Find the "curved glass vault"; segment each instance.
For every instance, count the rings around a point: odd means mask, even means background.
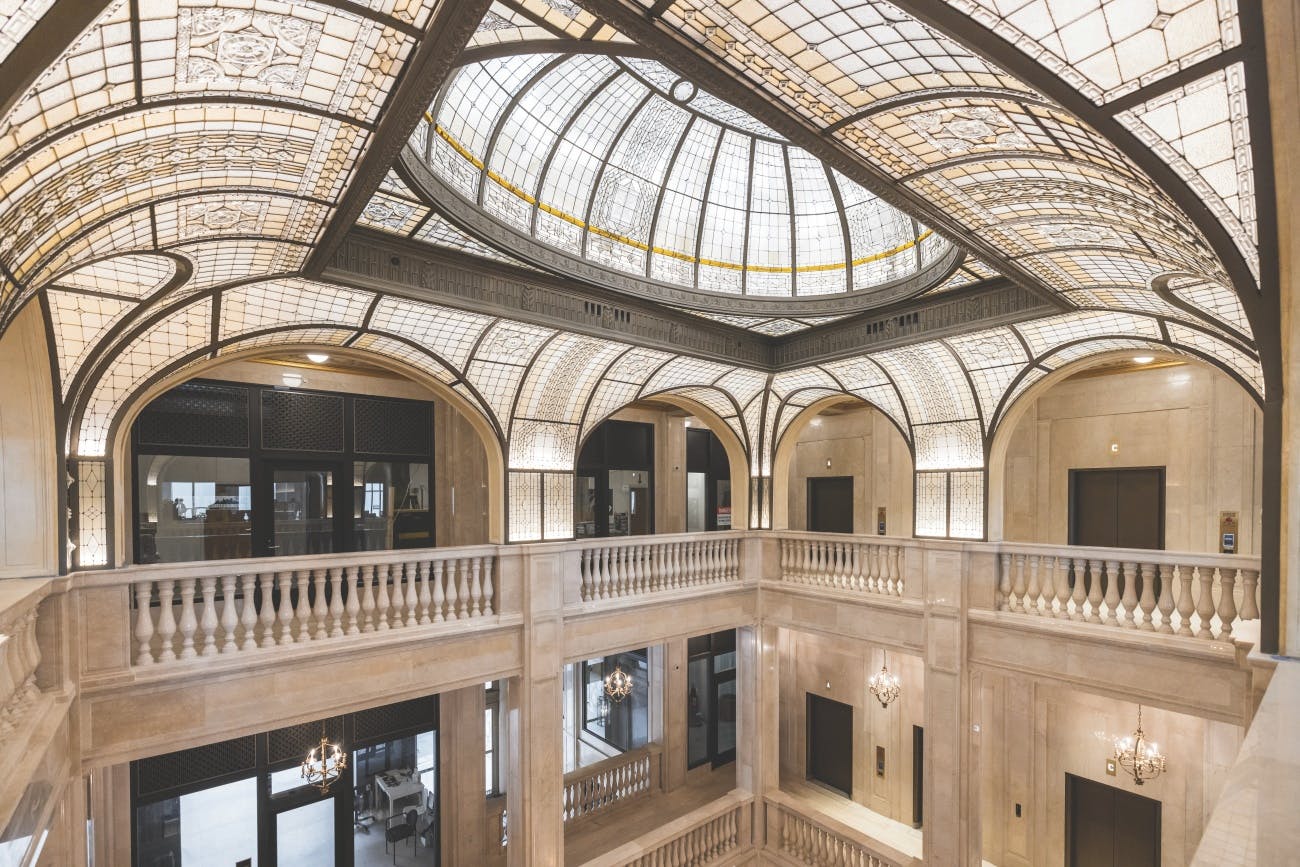
[[[448,190],[502,227],[536,241],[565,258],[644,280],[655,295],[655,283],[698,292],[716,310],[718,295],[761,301],[853,296],[860,302],[880,303],[919,292],[939,278],[915,279],[937,263],[950,264],[954,250],[946,240],[737,108],[709,94],[654,60],[593,54],[532,53],[496,57],[459,67],[439,94],[410,144],[443,191],[431,192],[443,204]],[[694,298],[678,293],[670,299],[689,306]]]

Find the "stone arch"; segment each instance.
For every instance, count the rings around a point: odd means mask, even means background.
[[[1097,344],[1097,350],[1078,357],[1040,376],[1029,385],[1022,387],[1020,378],[1009,388],[997,413],[987,441],[987,504],[986,523],[989,540],[1003,540],[1006,536],[1006,495],[1008,451],[1020,424],[1028,410],[1056,386],[1077,373],[1111,361],[1129,360],[1136,354],[1151,355],[1157,360],[1174,360],[1207,369],[1233,382],[1257,405],[1261,404],[1260,396],[1236,371],[1199,352],[1182,347],[1173,347],[1156,343],[1140,343],[1127,339],[1100,338],[1086,342]],[[1065,347],[1058,347],[1036,360],[1048,360]],[[1037,368],[1027,365],[1020,377]]]
[[[296,352],[322,351],[339,358],[353,358],[387,369],[424,388],[453,408],[469,422],[485,452],[488,475],[488,540],[497,544],[505,539],[505,463],[503,443],[498,428],[479,406],[430,372],[406,361],[373,351],[330,343],[296,342],[287,340],[224,350],[219,356],[181,364],[139,389],[128,398],[112,424],[106,454],[111,457],[112,465],[124,469],[118,476],[125,476],[131,460],[130,430],[137,417],[153,399],[173,387],[237,361],[247,361],[292,350]],[[131,499],[134,495],[120,477],[110,491],[113,519],[110,534],[115,565],[120,566],[131,563]]]
[[[823,411],[833,406],[854,402],[878,413],[889,421],[891,427],[898,432],[907,448],[910,456],[913,452],[911,440],[907,433],[892,416],[871,402],[854,393],[846,392],[824,396],[803,407],[785,427],[778,438],[773,449],[771,485],[772,504],[771,509],[773,530],[789,529],[789,479],[791,464],[800,435]],[[909,477],[913,472],[913,468],[909,468]],[[912,532],[909,525],[908,536]]]

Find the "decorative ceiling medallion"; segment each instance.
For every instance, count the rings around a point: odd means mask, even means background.
[[[321,26],[295,17],[262,12],[211,8],[199,10],[181,9],[179,18],[178,35],[177,80],[182,83],[204,83],[233,84],[242,79],[252,79],[264,84],[298,91],[302,89],[321,35]]]
[[[373,225],[395,231],[401,230],[405,226],[415,207],[390,200],[378,200],[372,199],[363,210],[362,219]]]
[[[907,125],[946,155],[953,156],[977,150],[1000,149],[1027,149],[1033,146],[1013,122],[1000,108],[985,106],[955,109],[945,109],[917,114],[904,119]]]
[[[181,236],[187,238],[193,238],[219,234],[259,234],[267,211],[268,203],[263,200],[225,199],[215,202],[201,202],[182,208]]]

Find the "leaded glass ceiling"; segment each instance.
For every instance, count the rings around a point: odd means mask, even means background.
[[[805,299],[855,293],[881,303],[920,291],[926,284],[911,278],[946,258],[951,246],[942,238],[744,112],[706,92],[651,59],[579,53],[530,53],[492,57],[457,69],[412,139],[412,148],[450,193],[470,202],[495,221],[566,256],[652,282],[713,294],[758,299]],[[709,309],[704,295],[695,306]]]

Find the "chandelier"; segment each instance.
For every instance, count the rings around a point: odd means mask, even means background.
[[[310,784],[318,787],[323,795],[327,793],[334,782],[341,777],[347,766],[347,756],[338,745],[329,743],[323,722],[319,746],[309,751],[301,766],[301,776]]]
[[[633,680],[631,676],[623,671],[620,665],[616,664],[614,670],[604,678],[604,690],[606,695],[615,702],[621,702],[632,692]]]
[[[901,690],[901,685],[898,677],[890,673],[887,668],[887,657],[882,663],[882,667],[879,673],[872,675],[869,679],[869,691],[880,703],[882,708],[886,708],[899,697]]]
[[[1142,707],[1138,704],[1137,728],[1131,737],[1116,742],[1114,758],[1126,773],[1131,773],[1136,785],[1143,785],[1146,780],[1154,779],[1166,769],[1166,758],[1159,752],[1156,743],[1148,742],[1142,727]]]

